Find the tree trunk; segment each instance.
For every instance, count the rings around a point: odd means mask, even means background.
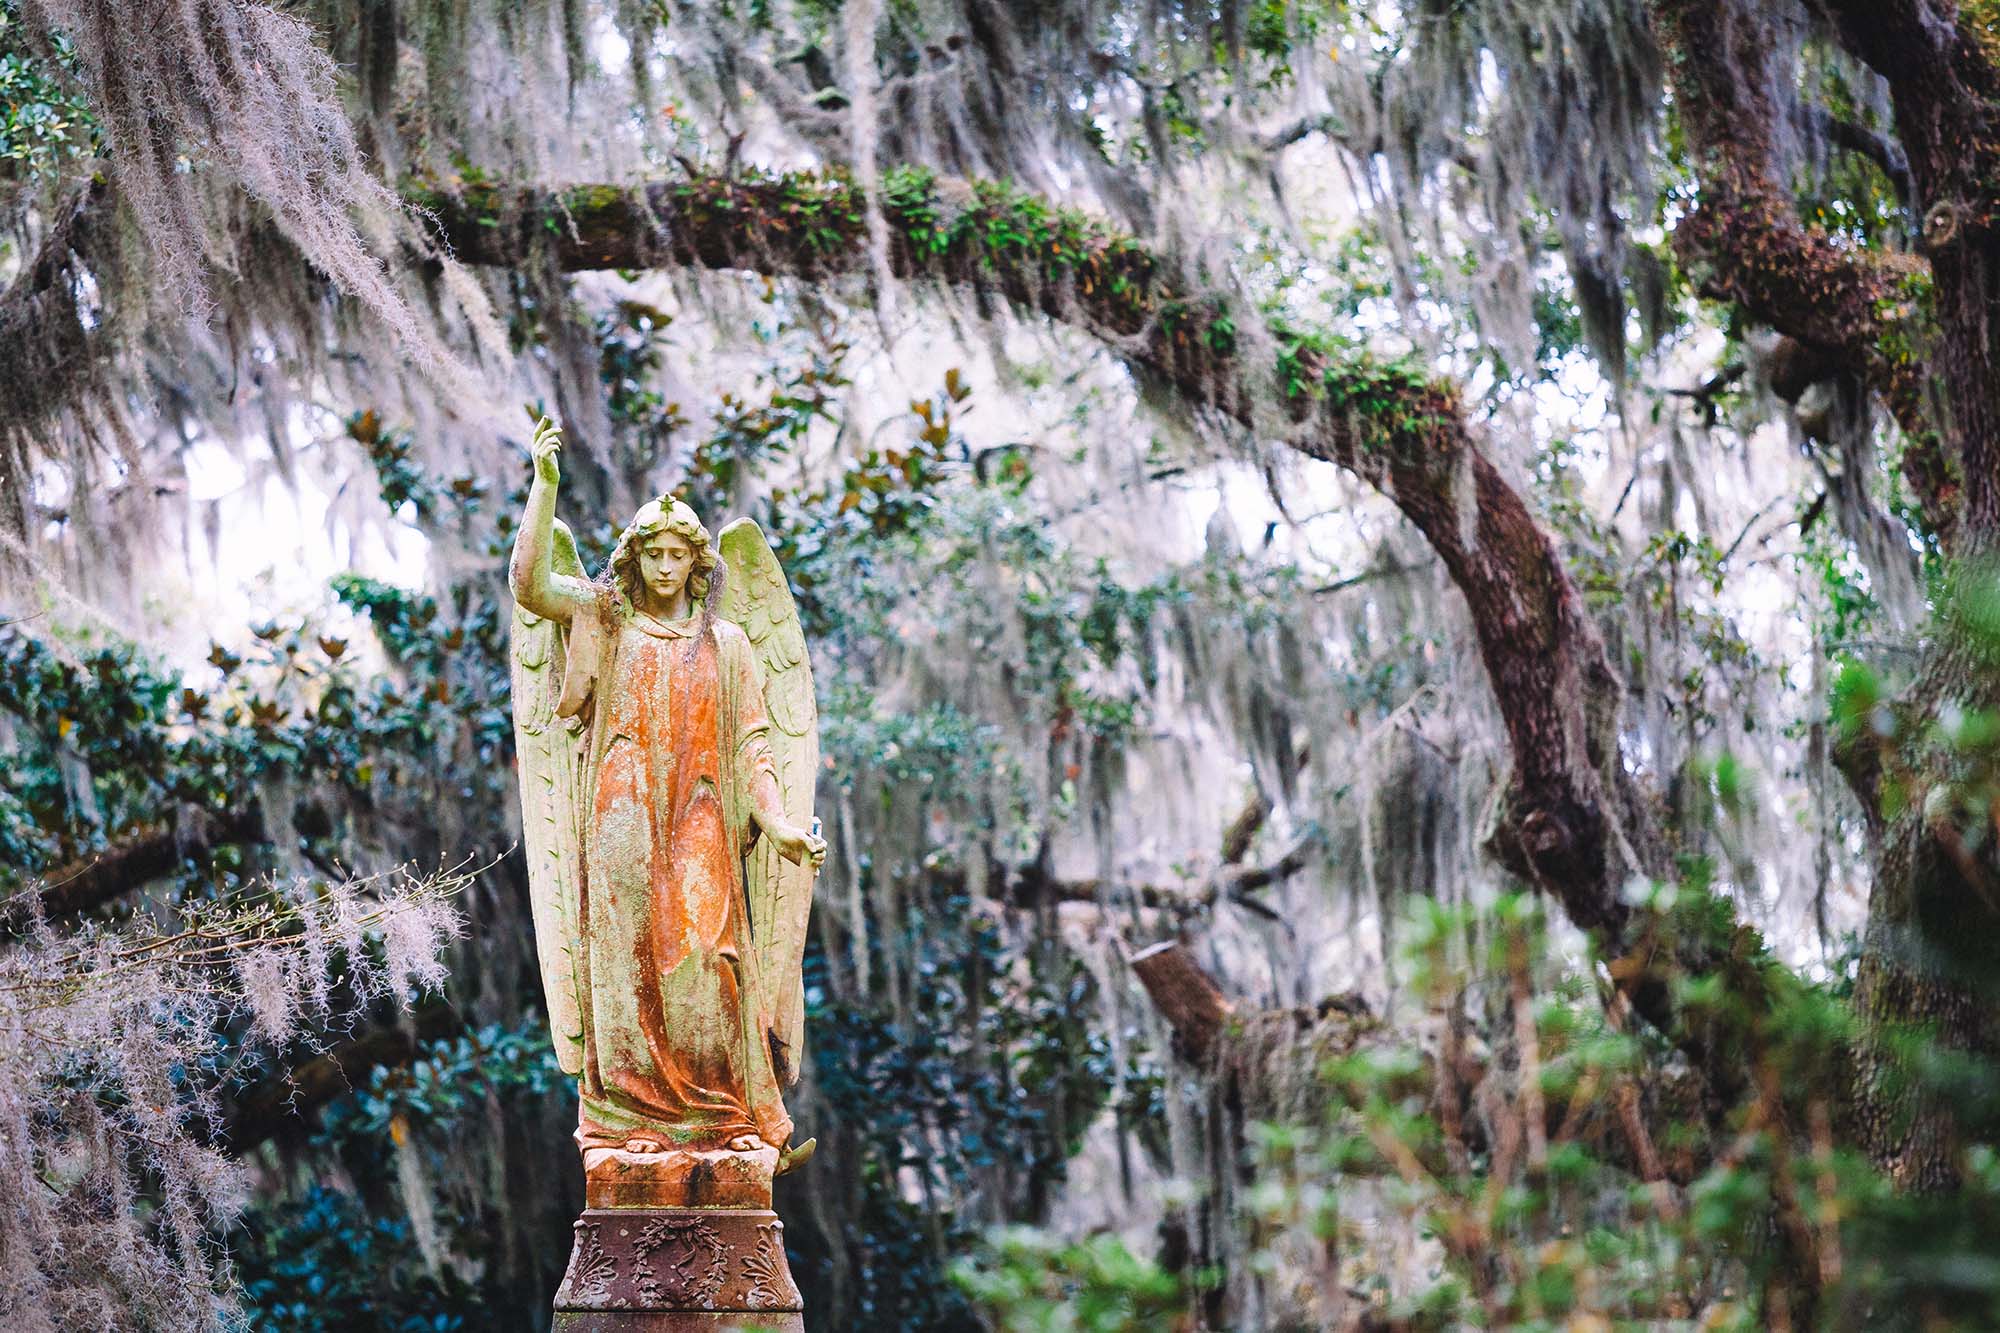
[[[1938,736],[1939,721],[2000,707],[1994,638],[1967,613],[1994,594],[1993,558],[2000,543],[2000,388],[2000,323],[1991,318],[2000,272],[2000,150],[1987,130],[2000,115],[2000,88],[1980,10],[1912,0],[1831,0],[1823,6],[1841,46],[1888,81],[1908,191],[1921,224],[1919,255],[1844,246],[1798,217],[1775,143],[1783,128],[1771,96],[1794,72],[1775,67],[1769,15],[1747,0],[1659,0],[1654,7],[1675,74],[1675,90],[1702,173],[1701,205],[1676,229],[1676,245],[1712,294],[1806,345],[1825,367],[1860,374],[1886,403],[1908,438],[1903,471],[1953,569],[1915,683],[1888,713],[1892,727],[1867,717],[1841,747],[1840,765],[1864,806],[1877,842],[1877,863],[1856,997],[1866,1025],[1847,1100],[1854,1130],[1877,1164],[1908,1189],[1945,1190],[1958,1180],[1958,1126],[1901,1039],[1921,1034],[1925,1047],[1992,1055],[1996,1024],[1991,941],[2000,935],[2000,874],[1992,855],[1993,811],[1967,787],[1966,757]]]

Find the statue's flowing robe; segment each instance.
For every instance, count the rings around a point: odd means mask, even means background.
[[[579,1141],[584,1148],[619,1147],[634,1136],[693,1151],[718,1149],[747,1133],[783,1148],[792,1134],[765,1038],[770,1016],[753,1012],[755,950],[746,911],[742,861],[754,835],[752,793],[762,782],[777,787],[759,670],[744,631],[730,622],[699,614],[675,623],[627,613],[590,620],[565,694],[592,694],[583,797],[582,960],[583,1055]]]

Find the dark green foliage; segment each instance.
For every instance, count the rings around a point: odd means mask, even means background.
[[[214,811],[242,808],[254,799],[261,783],[279,772],[322,781],[351,801],[410,798],[443,753],[463,753],[469,761],[456,778],[463,795],[498,796],[508,775],[496,765],[511,745],[503,612],[493,588],[460,587],[444,602],[357,577],[335,579],[334,592],[349,606],[372,616],[397,669],[395,678],[364,680],[354,667],[345,642],[307,623],[258,625],[248,659],[216,645],[208,659],[221,673],[220,688],[201,690],[124,643],[85,650],[72,663],[36,637],[0,627],[0,707],[15,716],[17,754],[0,779],[0,837],[7,838],[7,867],[19,873],[68,859],[187,804]],[[71,756],[88,775],[88,799],[62,780],[61,756]]]
[[[880,947],[902,951],[912,972],[905,1022],[878,1005],[862,1006],[830,1000],[824,954],[808,957],[808,1011],[814,1091],[830,1114],[827,1170],[859,1191],[855,1233],[794,1246],[810,1310],[830,1308],[833,1287],[846,1286],[850,1317],[870,1328],[913,1330],[978,1327],[948,1275],[951,1259],[969,1249],[981,1224],[1018,1211],[1033,1215],[1062,1176],[1080,1135],[1111,1088],[1112,1072],[1107,1044],[1088,1022],[1091,982],[1076,961],[1037,966],[1024,986],[1017,969],[1018,946],[969,911],[970,901],[954,894],[909,907],[901,935]],[[990,1196],[979,1213],[965,1214],[957,1202],[975,1182]],[[904,1197],[913,1176],[922,1202]]]
[[[308,1146],[312,1159],[337,1163],[344,1189],[309,1184],[296,1198],[262,1199],[250,1210],[237,1253],[247,1327],[285,1332],[336,1329],[383,1333],[530,1326],[515,1315],[521,1297],[540,1302],[547,1269],[567,1257],[547,1234],[521,1232],[521,1221],[579,1205],[566,1154],[533,1145],[549,1168],[532,1179],[491,1181],[466,1169],[504,1151],[489,1138],[513,1122],[547,1126],[552,1133],[575,1118],[575,1084],[557,1069],[544,1025],[537,1018],[514,1030],[494,1026],[425,1044],[409,1065],[376,1069],[353,1093],[330,1104]],[[408,1168],[422,1172],[421,1189],[440,1191],[439,1238],[452,1258],[433,1271],[408,1216],[397,1173]],[[523,1196],[558,1183],[559,1197],[550,1201]]]
[[[260,694],[224,706],[220,725],[184,726],[210,711],[211,700],[155,666],[131,645],[116,644],[85,651],[69,662],[38,638],[0,626],[0,708],[14,718],[13,747],[0,776],[0,834],[6,878],[26,874],[93,848],[132,826],[152,821],[181,801],[220,810],[246,800],[258,775],[295,757],[298,738],[264,724],[271,706]],[[78,783],[67,763],[77,764],[86,776]]]
[[[256,1209],[232,1249],[244,1304],[240,1327],[260,1333],[451,1333],[492,1326],[493,1313],[468,1284],[450,1272],[434,1278],[425,1270],[408,1222],[371,1211],[352,1193],[313,1184],[295,1201]]]
[[[88,106],[76,95],[73,77],[63,77],[47,65],[47,55],[28,43],[17,0],[0,0],[0,182],[45,181],[56,178],[73,159],[98,152],[101,134]],[[74,76],[75,52],[64,35],[46,33],[50,53]]]
[[[1116,1237],[1100,1235],[1066,1245],[1028,1229],[1003,1230],[952,1270],[959,1285],[1006,1329],[1062,1329],[1088,1333],[1113,1333],[1173,1327],[1190,1303],[1186,1283],[1149,1261],[1134,1257]]]
[[[374,409],[367,409],[348,418],[346,426],[348,436],[362,446],[376,469],[379,494],[390,510],[400,514],[407,504],[416,520],[429,520],[433,515],[439,499],[424,473],[410,458],[415,439],[406,431],[386,430]]]
[[[429,1134],[437,1147],[464,1133],[475,1132],[490,1100],[507,1101],[517,1098],[552,1098],[572,1112],[576,1101],[574,1081],[559,1070],[545,1024],[535,1015],[517,1030],[491,1025],[457,1037],[425,1043],[419,1056],[407,1066],[376,1068],[364,1086],[338,1101],[324,1119],[318,1142],[354,1151],[363,1159],[376,1154],[382,1138],[402,1134]]]

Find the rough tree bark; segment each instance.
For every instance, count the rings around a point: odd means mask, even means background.
[[[1158,1011],[1168,1023],[1181,1055],[1195,1065],[1205,1064],[1215,1049],[1234,1009],[1213,980],[1178,940],[1168,940],[1136,952],[1127,960]]]

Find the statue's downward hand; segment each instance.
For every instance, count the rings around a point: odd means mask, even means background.
[[[787,828],[776,839],[777,849],[780,855],[795,864],[810,864],[815,871],[822,866],[825,858],[827,843],[818,834],[795,828]]]

